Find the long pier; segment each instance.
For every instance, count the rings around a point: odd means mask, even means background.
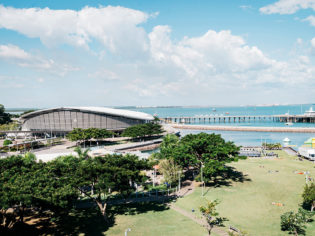
[[[203,125],[196,125],[176,124],[172,124],[171,127],[177,129],[201,130],[210,130],[231,131],[242,131],[263,132],[279,132],[284,133],[282,132],[295,133],[315,133],[315,128],[311,128],[293,127],[259,127],[239,126],[223,126]]]
[[[212,116],[214,115],[207,116],[203,116],[181,117],[170,117],[160,118],[165,123],[189,124],[199,123],[197,124],[206,123],[231,123],[254,122],[277,122],[308,123],[315,123],[315,116],[303,115],[289,115],[253,115],[252,116],[246,115],[230,115]]]
[[[239,116],[203,116],[183,117],[170,117],[162,118],[160,119],[166,123],[179,123],[183,124],[204,123],[214,123],[218,122],[219,123],[229,123],[233,122],[234,123],[248,122],[265,121],[276,121],[276,117],[271,115],[250,116],[243,115]]]

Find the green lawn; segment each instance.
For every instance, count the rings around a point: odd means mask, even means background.
[[[223,182],[218,186],[207,187],[205,196],[201,198],[201,188],[196,188],[195,192],[183,198],[177,200],[176,205],[188,211],[195,210],[196,217],[200,217],[199,206],[205,204],[207,199],[213,200],[217,199],[221,202],[218,206],[218,210],[221,216],[229,219],[224,223],[227,227],[230,225],[246,231],[251,235],[259,236],[288,235],[280,230],[280,215],[287,211],[294,210],[295,212],[302,201],[301,196],[305,182],[305,175],[294,174],[294,171],[310,171],[312,177],[315,177],[315,169],[312,163],[308,161],[297,161],[295,157],[291,157],[279,150],[280,159],[252,159],[244,160],[231,164],[238,172],[233,175],[238,181],[234,180]],[[175,236],[184,235],[207,235],[205,229],[190,219],[171,209],[168,209],[165,205],[156,203],[139,205],[123,205],[109,209],[109,213],[115,216],[112,224],[108,229],[105,225],[98,211],[92,210],[75,214],[71,219],[67,219],[65,224],[58,224],[71,228],[63,229],[59,231],[75,235],[81,234],[86,235],[124,235],[125,229],[132,228],[127,236],[138,235],[152,236],[165,235]],[[308,224],[306,235],[315,235],[315,221]],[[284,207],[272,205],[272,202],[283,203]],[[272,174],[267,172],[272,170]]]
[[[201,226],[184,216],[171,209],[161,211],[150,211],[134,215],[118,215],[115,220],[115,225],[105,232],[105,235],[115,235],[119,236],[123,235],[126,228],[131,228],[131,232],[128,232],[128,236],[158,236],[163,235],[167,236],[200,235],[207,235],[206,230]]]
[[[294,174],[294,170],[303,171],[310,171],[312,177],[315,177],[315,172],[314,165],[308,161],[296,161],[294,157],[290,157],[285,153],[279,150],[280,158],[271,160],[265,159],[251,159],[240,161],[231,165],[239,171],[243,172],[245,178],[250,179],[242,182],[232,182],[216,187],[206,188],[206,193],[204,197],[201,197],[201,189],[198,187],[194,193],[177,201],[177,206],[190,211],[192,208],[196,209],[208,199],[213,200],[218,198],[221,202],[218,207],[220,215],[229,219],[225,224],[226,226],[231,225],[246,231],[252,235],[288,235],[280,230],[280,215],[287,211],[294,210],[295,212],[302,201],[301,195],[305,181],[305,175]],[[315,222],[308,224],[306,235],[315,235]],[[283,203],[284,207],[272,205],[272,202]],[[268,173],[268,171],[275,171],[277,169],[279,172]]]

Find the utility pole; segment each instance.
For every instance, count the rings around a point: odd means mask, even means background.
[[[202,188],[202,198],[204,194],[204,186],[203,173],[203,166],[204,168],[202,161],[201,164],[201,174]]]
[[[179,184],[179,191],[181,188],[181,171],[178,171],[179,176],[179,180],[177,181],[179,181],[178,186]]]

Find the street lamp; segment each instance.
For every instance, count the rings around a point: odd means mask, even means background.
[[[128,228],[125,230],[125,236],[127,236],[128,232],[132,231],[130,230],[132,229]]]
[[[202,198],[204,194],[204,186],[203,173],[203,168],[204,166],[202,162],[201,163],[201,174],[202,188]]]
[[[181,171],[178,171],[179,176],[178,177],[178,181],[179,191],[181,188]]]

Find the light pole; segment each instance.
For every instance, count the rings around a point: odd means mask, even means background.
[[[153,187],[155,187],[155,183],[156,173],[156,166],[153,166],[154,171],[153,174]]]
[[[132,230],[129,228],[125,230],[125,236],[127,236],[128,232],[130,232]]]
[[[204,194],[204,186],[203,173],[203,168],[204,166],[202,162],[201,163],[201,174],[202,188],[202,198]]]
[[[178,181],[179,191],[181,188],[181,171],[178,171],[179,176],[178,179],[179,177]]]

